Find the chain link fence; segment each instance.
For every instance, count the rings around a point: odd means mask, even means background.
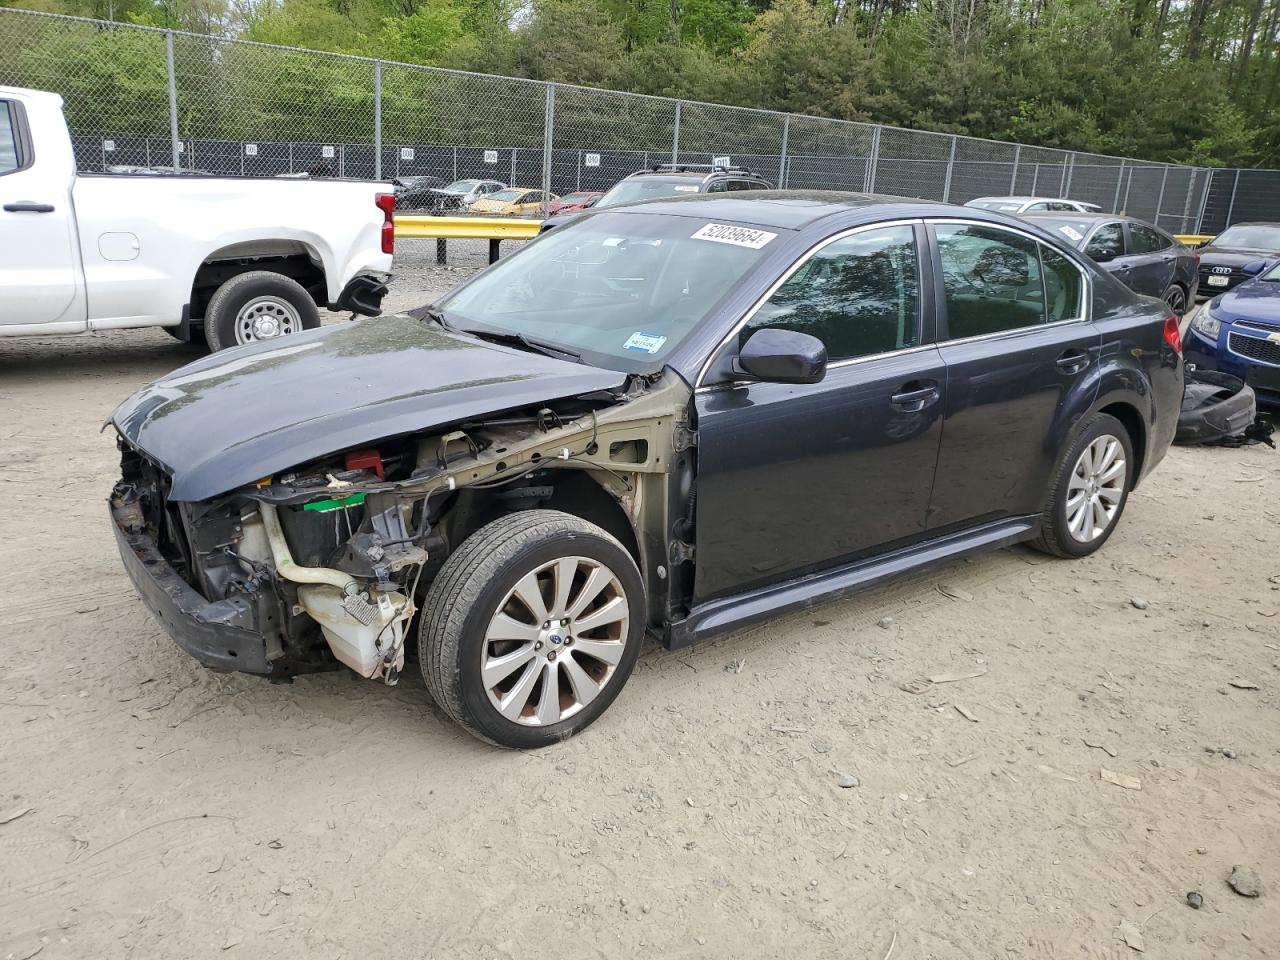
[[[986,194],[1069,197],[1149,220],[1176,233],[1214,232],[1241,220],[1280,220],[1280,171],[1203,169],[876,125],[439,69],[0,7],[0,84],[53,90],[63,95],[81,172],[128,172],[141,169],[251,176],[310,175],[381,179],[428,177],[445,184],[460,179],[485,179],[554,194],[605,190],[623,176],[658,163],[711,163],[721,158],[753,170],[783,188],[863,191],[961,203]]]

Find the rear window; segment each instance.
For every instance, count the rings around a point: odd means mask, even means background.
[[[678,180],[660,180],[645,178],[620,181],[604,195],[596,205],[597,209],[649,199],[696,194],[701,191],[700,181],[689,178]]]
[[[1021,202],[1006,201],[974,200],[965,205],[973,207],[1001,212],[1007,212],[1016,213],[1021,210]]]

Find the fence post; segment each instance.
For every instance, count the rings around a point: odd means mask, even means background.
[[[375,60],[374,67],[374,141],[375,149],[374,172],[374,179],[379,181],[382,177],[382,60]]]
[[[871,193],[875,192],[876,179],[882,126],[877,124],[873,132],[871,154],[869,158],[865,181],[866,185],[864,192]]]
[[[682,101],[677,100],[675,104],[675,111],[673,129],[672,154],[671,162],[673,166],[677,165],[679,152],[682,105]]]
[[[787,161],[789,136],[790,114],[785,114],[784,119],[780,156],[779,177],[778,187],[785,190],[787,179]]]
[[[1062,195],[1064,198],[1069,197],[1074,173],[1074,164],[1076,157],[1076,153],[1072,152],[1069,157],[1068,164],[1066,171],[1065,182]]]
[[[549,198],[551,194],[551,170],[554,128],[555,104],[555,83],[547,83],[544,125],[543,174],[543,200],[542,209],[544,218],[549,216]]]
[[[945,203],[949,202],[954,163],[957,144],[957,139],[956,135],[952,135],[951,140],[949,157],[945,177],[942,202]]]
[[[1194,228],[1195,234],[1201,234],[1203,226],[1203,221],[1206,208],[1211,189],[1215,171],[1209,169],[1205,169],[1206,179],[1203,189]]]
[[[1120,192],[1121,185],[1123,184],[1125,173],[1126,160],[1122,157],[1113,203],[1113,212],[1118,212]]]
[[[1009,191],[1010,195],[1016,195],[1016,185],[1020,158],[1021,144],[1015,145],[1015,153]]]
[[[1163,202],[1169,168],[1169,165],[1166,163],[1163,170],[1160,191],[1158,197],[1155,215],[1153,221],[1158,227],[1160,224],[1160,218],[1163,207]]]
[[[1127,210],[1128,206],[1134,168],[1130,165],[1128,174],[1128,178],[1126,182],[1124,198],[1121,210],[1115,212],[1119,213],[1123,213]]]
[[[1232,221],[1232,217],[1240,176],[1240,168],[1236,168],[1235,175],[1226,218],[1223,225],[1223,229],[1230,226]]]
[[[168,94],[168,101],[172,163],[175,171],[181,168],[177,106],[175,65],[173,31],[165,32],[166,62]]]

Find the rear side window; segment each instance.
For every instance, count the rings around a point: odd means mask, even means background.
[[[1080,270],[1065,256],[1041,243],[1040,248],[1045,288],[1046,303],[1049,321],[1054,322],[1075,319],[1083,316],[1082,300],[1084,283]]]
[[[1046,323],[1045,290],[1036,241],[987,226],[951,224],[937,224],[935,229],[942,265],[949,338],[957,339],[988,335]]]
[[[1134,254],[1140,254],[1153,252],[1165,249],[1173,244],[1171,240],[1155,230],[1145,226],[1131,223],[1130,228],[1131,247],[1130,252]]]
[[[20,166],[18,151],[18,138],[15,120],[13,104],[9,101],[0,100],[0,175],[16,171]]]
[[[1123,255],[1124,250],[1122,225],[1118,222],[1112,222],[1098,228],[1088,242],[1084,251],[1087,255],[1099,262],[1104,262]]]
[[[758,328],[780,328],[813,335],[825,343],[830,361],[870,356],[919,344],[919,277],[914,231],[909,225],[861,232],[830,243],[818,251],[782,284],[741,331],[740,342],[744,342]]]

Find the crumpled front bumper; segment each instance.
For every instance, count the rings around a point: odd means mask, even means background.
[[[273,663],[268,659],[265,640],[257,625],[257,612],[247,600],[236,598],[210,602],[189,586],[165,559],[135,517],[136,508],[113,499],[110,505],[112,522],[123,563],[143,603],[178,646],[205,666],[220,672],[236,671],[262,675],[273,675]]]

